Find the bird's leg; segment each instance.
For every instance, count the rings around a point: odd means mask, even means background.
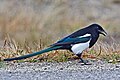
[[[89,62],[86,60],[84,60],[81,58],[82,54],[83,53],[79,54],[75,54],[79,57],[80,60],[80,63],[84,63],[85,65]]]

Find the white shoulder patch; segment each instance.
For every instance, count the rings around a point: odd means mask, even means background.
[[[85,37],[91,36],[91,34],[86,34],[82,36],[80,36],[80,38]]]

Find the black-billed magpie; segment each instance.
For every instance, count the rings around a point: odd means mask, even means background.
[[[99,24],[93,24],[89,25],[89,26],[74,32],[71,34],[67,36],[62,39],[51,45],[50,46],[50,47],[45,49],[38,52],[32,53],[33,54],[28,54],[23,56],[12,58],[8,58],[3,60],[6,61],[19,60],[24,59],[37,55],[47,52],[54,50],[58,50],[63,49],[68,50],[72,52],[79,57],[81,62],[85,64],[87,63],[81,58],[82,53],[85,49],[90,48],[95,44],[99,37],[99,34],[103,34],[105,37],[107,33],[105,31]]]

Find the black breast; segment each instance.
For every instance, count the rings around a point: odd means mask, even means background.
[[[91,39],[89,48],[91,48],[97,41],[99,37],[99,34],[97,33],[92,33],[91,36],[92,34],[92,39]]]

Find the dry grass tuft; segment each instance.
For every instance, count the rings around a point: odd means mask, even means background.
[[[16,57],[31,53],[42,50],[45,46],[41,43],[41,39],[40,42],[33,42],[34,46],[31,47],[25,40],[24,45],[20,46],[22,45],[18,45],[20,44],[18,43],[13,39],[12,39],[8,36],[7,36],[4,41],[4,44],[2,48],[1,46],[0,52],[1,60],[7,58]],[[50,51],[52,52],[45,53],[41,55],[36,56],[31,58],[29,58],[25,60],[20,60],[20,62],[23,61],[35,62],[36,61],[49,61],[47,62],[52,61],[58,61],[56,62],[66,61],[73,55],[69,53],[71,52],[65,51]]]

